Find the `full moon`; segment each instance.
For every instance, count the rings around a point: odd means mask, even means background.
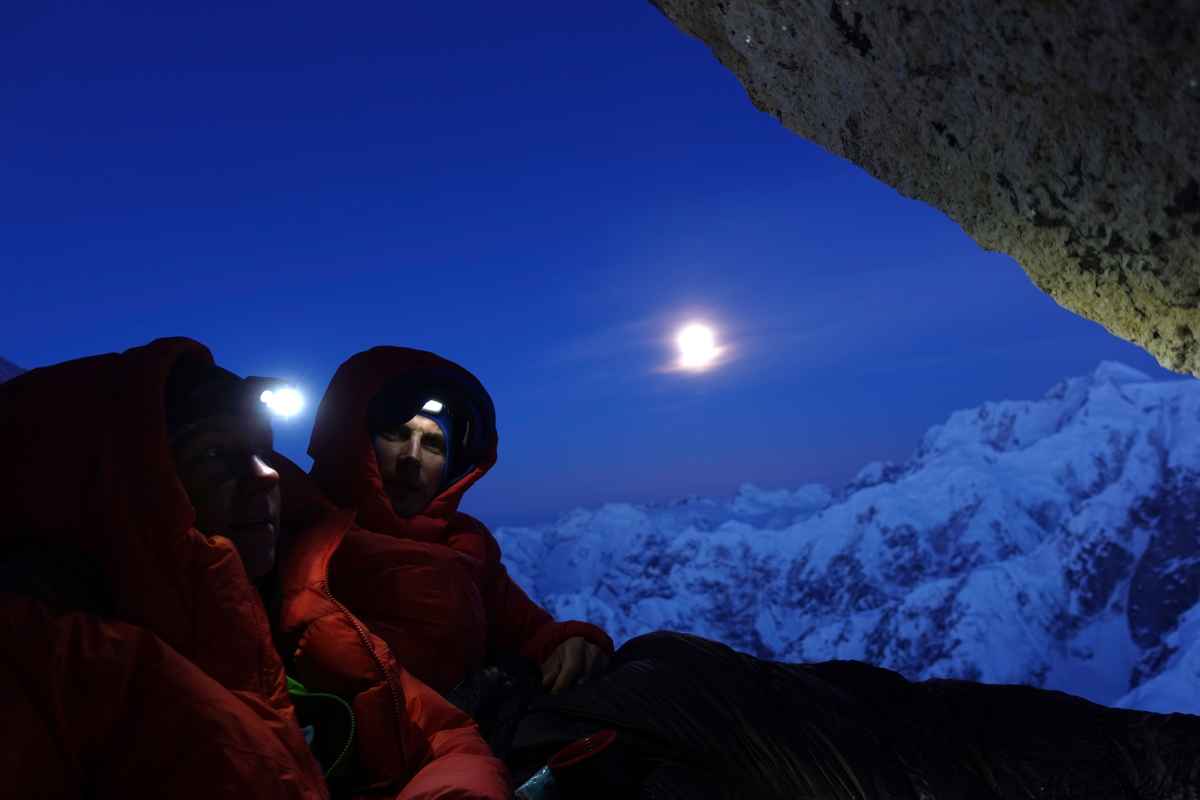
[[[702,370],[712,365],[720,352],[716,344],[716,338],[713,329],[705,324],[693,323],[681,328],[676,337],[676,342],[680,352],[679,363],[680,368],[695,370]]]

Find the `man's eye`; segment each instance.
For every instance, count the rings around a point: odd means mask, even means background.
[[[444,452],[444,444],[442,441],[434,439],[425,440],[426,448],[436,453],[440,453]]]
[[[188,461],[198,467],[202,467],[209,468],[223,461],[226,453],[225,448],[213,446],[201,449],[195,452]]]

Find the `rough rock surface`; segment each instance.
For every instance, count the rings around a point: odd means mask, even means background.
[[[704,41],[745,86],[753,103],[798,134],[855,163],[904,194],[941,208],[983,247],[1012,254],[1039,287],[1067,307],[1146,349],[1168,368],[1200,374],[1200,2],[1156,0],[966,0],[954,3],[918,0],[650,0],[678,27]]]

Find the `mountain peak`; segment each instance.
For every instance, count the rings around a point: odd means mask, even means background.
[[[1148,383],[1152,379],[1144,373],[1127,365],[1117,362],[1108,360],[1100,362],[1091,375],[1093,383],[1112,383],[1118,385],[1133,383]]]

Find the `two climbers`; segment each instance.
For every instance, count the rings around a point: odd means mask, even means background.
[[[206,348],[188,339],[166,339],[118,354],[86,358],[30,372],[0,386],[0,503],[7,515],[0,536],[0,635],[9,645],[0,656],[0,693],[6,713],[0,744],[6,784],[20,797],[316,798],[366,796],[504,799],[511,791],[503,765],[491,753],[471,719],[413,676],[329,589],[328,564],[354,519],[323,500],[300,469],[272,451],[268,426],[257,412],[255,386],[215,366]],[[321,696],[342,708],[344,719],[322,712]],[[309,721],[296,715],[305,706],[315,714]]]
[[[565,656],[554,671],[552,655],[577,638],[607,654],[607,637],[584,623],[555,623],[508,578],[487,528],[456,510],[461,494],[494,463],[496,439],[489,401],[453,365],[410,351],[356,356],[343,366],[323,402],[312,446],[316,483],[271,448],[269,432],[255,402],[257,384],[213,367],[209,352],[193,341],[177,339],[31,371],[0,388],[0,638],[0,699],[7,714],[0,741],[7,788],[20,797],[325,798],[329,797],[500,798],[511,796],[509,772],[485,743],[471,718],[445,700],[494,660],[514,653],[541,666],[551,688],[563,675]],[[908,682],[893,672],[853,662],[784,666],[691,637],[665,632],[627,642],[600,675],[586,649],[557,695],[543,693],[520,716],[507,765],[520,780],[572,740],[610,726],[619,734],[596,784],[613,796],[674,797],[1009,797],[1041,787],[1057,796],[1154,798],[1190,796],[1200,784],[1200,718],[1107,709],[1060,693],[955,681]],[[370,403],[408,386],[412,391],[377,422]],[[386,434],[412,446],[392,464],[375,439]],[[416,456],[434,433],[441,435],[444,464]],[[434,493],[421,510],[410,514],[405,496],[410,489]]]
[[[296,466],[272,450],[271,429],[257,397],[262,386],[217,367],[202,344],[169,338],[117,355],[91,357],[34,371],[0,387],[1,503],[13,511],[0,539],[0,628],[9,640],[31,643],[0,660],[6,704],[15,714],[0,736],[0,752],[23,796],[73,797],[90,787],[98,796],[128,796],[166,790],[182,796],[320,797],[382,791],[401,797],[505,798],[510,790],[504,765],[489,750],[472,719],[441,697],[495,657],[518,655],[541,667],[546,689],[559,690],[598,670],[613,647],[604,632],[586,623],[556,623],[509,579],[487,527],[456,510],[462,494],[495,463],[497,441],[491,400],[469,373],[428,354],[388,347],[349,360],[330,387],[314,439],[315,474],[333,499],[355,497],[359,512],[337,509]],[[435,386],[449,407],[442,415],[400,413],[400,406],[369,405],[385,384],[399,392],[419,370],[442,381]],[[437,427],[444,462],[423,488],[410,470],[434,450],[431,425]],[[407,508],[402,497],[405,480],[431,496]],[[385,449],[403,428],[415,450]],[[350,412],[335,418],[328,411],[339,403]]]

